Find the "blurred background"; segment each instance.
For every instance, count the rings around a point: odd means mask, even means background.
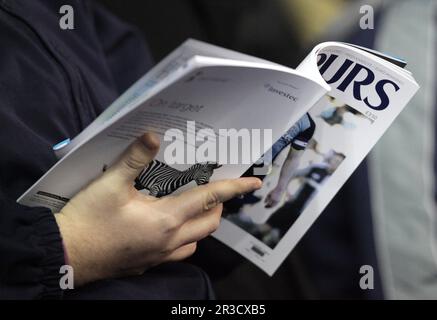
[[[201,266],[210,275],[218,299],[341,299],[437,299],[436,226],[436,196],[435,187],[437,163],[435,155],[436,137],[435,97],[437,0],[214,0],[98,0],[122,19],[136,26],[143,35],[156,62],[188,38],[195,38],[295,68],[317,42],[330,40],[350,42],[379,50],[406,60],[421,89],[367,158],[360,166],[273,277],[269,277],[235,253],[213,239],[203,240],[191,262]],[[361,266],[371,266],[373,270],[373,289],[360,289]],[[371,6],[373,29],[360,29],[360,21],[369,11],[362,11],[364,5]]]

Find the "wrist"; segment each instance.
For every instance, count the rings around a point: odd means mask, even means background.
[[[74,280],[75,286],[79,286],[84,284],[90,281],[86,279],[89,278],[85,273],[84,275],[85,270],[83,260],[81,257],[80,249],[77,247],[78,243],[75,239],[80,237],[78,229],[73,227],[71,222],[69,218],[61,213],[57,213],[54,215],[60,231],[64,252],[64,258],[65,264],[69,265],[73,268],[74,276]],[[86,239],[82,239],[82,241],[86,241]]]

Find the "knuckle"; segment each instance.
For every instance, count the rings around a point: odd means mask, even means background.
[[[207,211],[217,206],[220,202],[220,198],[217,192],[216,192],[212,190],[208,190],[204,199],[204,204],[203,208],[206,212]]]
[[[144,162],[133,154],[131,154],[124,160],[124,164],[128,169],[137,170],[138,170],[144,167],[145,166]]]
[[[162,229],[164,233],[169,233],[173,232],[180,227],[180,222],[178,218],[175,215],[167,213],[166,214],[162,214],[160,219],[161,225],[161,229]]]
[[[132,144],[128,150],[123,162],[124,164],[127,168],[137,170],[143,168],[146,164],[146,159],[147,151],[144,145],[138,140]]]

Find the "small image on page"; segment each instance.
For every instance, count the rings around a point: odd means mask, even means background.
[[[259,176],[263,181],[263,188],[241,198],[229,201],[225,206],[225,219],[236,225],[269,247],[274,249],[311,201],[315,198],[319,190],[335,173],[337,169],[347,157],[349,147],[347,141],[338,138],[348,136],[353,140],[354,136],[371,129],[373,121],[355,109],[328,95],[311,109],[272,146],[272,157],[268,174],[264,176]],[[245,175],[251,175],[250,169]]]
[[[252,243],[246,250],[251,250],[261,261],[266,259],[269,255],[270,249],[275,249],[312,201],[317,201],[317,196],[322,187],[336,174],[337,170],[347,158],[351,150],[350,142],[355,141],[365,132],[372,129],[373,121],[365,115],[348,105],[330,96],[326,95],[313,107],[272,146],[271,159],[264,159],[263,164],[268,166],[268,173],[264,176],[257,176],[263,180],[262,188],[241,198],[234,199],[224,204],[224,214],[225,224],[230,223],[251,235]],[[260,162],[243,175],[248,176],[252,175],[252,171]]]

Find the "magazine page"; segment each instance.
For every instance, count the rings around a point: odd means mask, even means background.
[[[196,56],[188,60],[181,69],[171,75],[173,79],[168,86],[149,97],[128,112],[124,113],[91,138],[75,147],[18,199],[19,203],[30,206],[45,206],[56,212],[85,185],[106,170],[133,140],[147,131],[153,131],[161,137],[161,148],[156,160],[145,169],[134,184],[138,190],[159,197],[214,180],[240,177],[270,146],[317,101],[327,92],[328,86],[291,69],[267,63]],[[151,173],[157,176],[168,177],[168,181],[150,182]],[[168,189],[169,181],[173,187]]]
[[[220,228],[212,235],[251,261],[268,274],[272,275],[345,182],[419,88],[408,72],[367,52],[340,43],[326,43],[317,47],[298,68],[308,74],[318,72],[331,87],[330,91],[281,136],[273,145],[270,158],[260,161],[270,167],[265,175],[260,176],[263,180],[263,188],[238,199],[234,199],[225,204],[224,214]],[[247,171],[246,176],[254,173],[256,165]]]
[[[118,98],[87,127],[80,134],[70,141],[70,137],[64,137],[67,139],[61,142],[53,149],[59,159],[79,145],[89,139],[118,117],[134,108],[140,103],[169,85],[176,79],[188,61],[196,55],[219,58],[223,58],[241,61],[254,62],[279,66],[275,63],[223,48],[193,39],[188,39],[155,66],[135,83]]]

